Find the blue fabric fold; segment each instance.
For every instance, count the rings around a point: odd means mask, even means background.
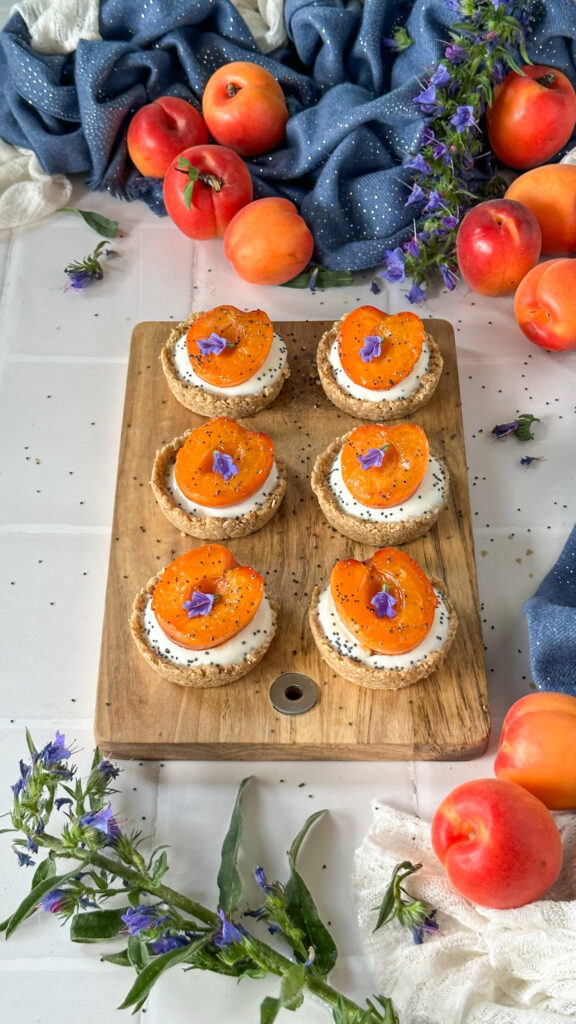
[[[534,595],[523,605],[528,625],[531,667],[535,685],[541,690],[560,692],[576,696],[576,527],[574,527],[556,563],[540,584]]]
[[[291,114],[284,146],[249,163],[257,196],[280,195],[296,200],[315,237],[315,258],[328,268],[357,270],[380,264],[384,250],[398,244],[411,230],[412,210],[405,206],[412,178],[403,165],[417,147],[425,120],[412,100],[427,69],[441,57],[455,13],[444,0],[311,0],[285,0],[285,19],[290,45],[272,54],[263,56],[243,19],[228,0],[167,0],[163,4],[142,5],[130,0],[103,0],[100,9],[101,41],[82,40],[73,55],[41,55],[31,48],[28,29],[16,11],[0,34],[0,138],[34,151],[47,173],[86,173],[88,188],[105,189],[124,199],[141,199],[158,214],[165,214],[161,183],[139,176],[126,154],[126,130],[131,117],[139,107],[163,94],[180,95],[200,107],[203,88],[216,67],[233,60],[253,60],[270,69],[283,87]],[[576,19],[572,2],[544,0],[536,6],[528,52],[535,61],[554,63],[576,83]],[[414,43],[398,55],[387,48],[384,41],[403,23]]]

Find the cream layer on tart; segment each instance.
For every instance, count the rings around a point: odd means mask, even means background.
[[[230,505],[218,507],[200,505],[187,498],[179,488],[175,478],[174,462],[172,462],[166,478],[166,488],[172,496],[175,503],[191,516],[202,518],[235,518],[246,515],[263,507],[278,486],[279,478],[278,470],[275,461],[265,482],[254,494],[240,502]]]
[[[372,522],[402,522],[420,517],[428,512],[442,509],[445,503],[448,483],[446,471],[434,456],[430,455],[428,464],[424,477],[415,493],[403,503],[385,508],[375,508],[364,505],[355,498],[349,490],[342,476],[340,449],[326,478],[327,482],[339,505],[344,512],[357,518]]]
[[[232,397],[245,397],[257,394],[265,388],[273,386],[281,377],[285,369],[287,361],[287,347],[278,335],[274,333],[272,344],[268,355],[259,370],[247,380],[237,385],[226,387],[219,387],[208,382],[196,374],[192,366],[188,355],[186,335],[182,335],[175,343],[172,355],[173,366],[180,379],[185,383],[200,389],[208,394],[221,395]]]
[[[336,383],[342,390],[354,398],[372,402],[379,402],[386,400],[408,399],[418,390],[422,378],[428,370],[430,363],[430,350],[427,340],[423,342],[421,354],[412,371],[399,383],[387,389],[375,390],[363,387],[353,382],[343,369],[340,359],[338,348],[338,341],[337,336],[329,349],[328,361],[332,369]]]

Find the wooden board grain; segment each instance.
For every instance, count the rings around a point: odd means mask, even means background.
[[[315,372],[315,346],[328,325],[322,322],[279,323],[275,327],[288,343],[291,377],[273,406],[244,422],[270,434],[288,469],[288,491],[279,512],[258,534],[228,543],[237,558],[264,573],[268,595],[282,605],[279,631],[264,661],[241,681],[206,691],[184,688],[161,679],[141,658],[130,635],[128,621],[134,596],[142,585],[177,555],[201,542],[178,533],[157,507],[149,483],[155,449],[203,420],[182,407],[169,393],[158,354],[173,324],[144,322],[133,331],[120,451],[95,719],[96,741],[107,754],[154,759],[305,760],[466,759],[480,755],[488,744],[489,720],[455,345],[452,327],[442,319],[425,321],[441,349],[445,361],[441,382],[430,403],[411,418],[422,425],[450,469],[452,487],[449,506],[429,534],[405,546],[425,570],[445,580],[461,626],[447,661],[428,679],[398,692],[366,690],[338,677],[319,658],[308,626],[308,601],[314,585],[326,581],[336,558],[368,556],[374,549],[342,537],[324,520],[308,483],[314,459],[331,441],[360,422],[334,408],[325,397]],[[276,712],[268,696],[271,683],[286,670],[307,673],[318,683],[320,694],[316,707],[298,716]]]

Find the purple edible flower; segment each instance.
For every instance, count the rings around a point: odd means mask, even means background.
[[[530,456],[525,456],[520,459],[520,464],[526,466],[530,466],[533,462],[542,460],[542,457]]]
[[[226,482],[239,472],[238,466],[234,462],[231,456],[225,453],[215,450],[213,454],[213,464],[212,468],[213,472],[221,475]]]
[[[518,426],[518,421],[516,420],[511,422],[497,425],[492,429],[492,434],[498,438],[504,437],[516,433]]]
[[[440,106],[436,96],[436,90],[435,86],[431,84],[425,89],[412,99],[412,102],[419,106],[422,113],[427,114],[432,113]]]
[[[450,123],[454,126],[459,134],[463,132],[466,128],[475,126],[474,109],[472,105],[463,105],[458,107],[454,116],[450,119]]]
[[[457,227],[459,220],[457,216],[453,214],[449,214],[446,216],[441,218],[441,223],[447,230],[451,230]]]
[[[414,236],[404,244],[404,249],[407,254],[415,258],[419,257],[420,251],[420,243],[417,237]]]
[[[364,337],[364,342],[359,353],[363,362],[368,363],[380,356],[381,350],[382,338],[376,335]]]
[[[410,194],[404,205],[406,206],[422,202],[426,199],[426,195],[422,187],[416,182],[413,186]]]
[[[424,174],[430,174],[430,167],[420,152],[412,158],[405,162],[405,166],[410,169],[417,171]]]
[[[55,806],[57,810],[60,810],[64,805],[73,803],[72,799],[67,797],[68,798],[57,798],[55,801]]]
[[[424,289],[422,289],[418,283],[414,282],[409,290],[406,294],[406,296],[411,303],[415,304],[424,301],[426,297],[426,293]]]
[[[166,916],[160,916],[158,906],[137,905],[129,908],[120,918],[126,925],[130,935],[136,935],[145,930],[163,923],[167,920]]]
[[[456,287],[457,279],[456,274],[445,264],[440,264],[439,268],[445,284],[447,288],[451,291]]]
[[[193,590],[191,598],[183,603],[182,608],[188,613],[188,617],[190,618],[208,615],[212,610],[213,605],[218,595]]]
[[[110,802],[108,805],[95,812],[90,812],[80,817],[79,821],[81,825],[91,827],[113,839],[117,838],[120,834],[120,829],[114,817]]]
[[[315,267],[311,272],[310,279],[308,285],[309,290],[314,293],[316,289],[316,283],[319,271],[319,267]]]
[[[20,777],[17,782],[11,786],[14,795],[16,798],[25,786],[32,769],[30,765],[27,765],[21,758],[19,763],[20,773]]]
[[[434,919],[438,909],[432,909],[419,924],[414,924],[412,930],[414,944],[423,944],[425,933],[436,933],[439,929],[439,923]]]
[[[357,458],[363,470],[366,471],[374,467],[380,468],[382,465],[385,453],[389,446],[385,445],[380,448],[369,448],[365,454],[358,454]]]
[[[429,194],[427,202],[423,209],[423,213],[432,212],[444,205],[444,200],[437,189],[432,189]]]
[[[58,731],[56,731],[55,739],[52,743],[48,743],[40,752],[37,759],[42,761],[45,767],[50,767],[71,756],[71,751],[65,746],[65,736]]]
[[[22,851],[18,849],[14,849],[20,866],[33,866],[35,862],[32,859],[29,854]]]
[[[449,84],[452,79],[452,76],[449,70],[443,64],[439,64],[429,79],[430,85],[440,88],[444,88]]]
[[[466,54],[465,48],[458,44],[454,43],[449,43],[446,47],[444,52],[446,59],[450,62],[458,63],[465,58]]]
[[[200,351],[203,356],[211,354],[218,355],[227,347],[227,340],[219,335],[215,332],[212,332],[208,338],[202,338],[197,340],[197,344]]]
[[[39,903],[39,907],[50,913],[59,913],[68,905],[70,893],[61,888],[56,888],[51,891],[42,897]]]
[[[117,778],[121,770],[108,759],[102,759],[96,766],[96,771],[103,776],[106,781],[112,780]]]
[[[401,247],[397,247],[393,250],[387,250],[384,255],[384,270],[380,272],[380,276],[393,283],[405,280],[404,254]],[[413,186],[416,188],[421,186]]]
[[[242,941],[242,931],[227,919],[223,910],[221,908],[218,912],[221,922],[221,927],[213,938],[213,942],[220,948],[230,944]]]
[[[371,280],[370,289],[373,294],[379,294],[381,289],[380,283],[376,277]]]
[[[169,952],[175,949],[189,945],[194,935],[188,932],[184,933],[175,933],[168,929],[167,931],[150,942],[149,946],[151,951],[155,954],[160,954]]]
[[[392,618],[396,617],[397,612],[393,609],[398,600],[386,589],[382,589],[376,593],[370,602],[375,611],[378,618],[384,618],[382,617]]]

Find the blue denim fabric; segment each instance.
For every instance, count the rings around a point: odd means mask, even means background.
[[[574,527],[557,562],[544,579],[533,596],[523,605],[528,625],[531,665],[534,681],[538,689],[576,695],[576,527]]]
[[[355,270],[378,265],[385,250],[409,236],[414,212],[405,205],[411,177],[402,166],[416,148],[425,122],[413,100],[425,71],[442,55],[448,27],[456,16],[444,0],[364,0],[286,0],[285,19],[290,45],[271,55],[262,55],[246,25],[228,0],[169,0],[147,6],[130,0],[102,0],[100,11],[101,41],[82,40],[72,55],[43,55],[31,50],[29,34],[19,13],[14,13],[0,35],[0,138],[35,151],[46,172],[86,173],[89,188],[106,190],[125,199],[143,199],[157,214],[164,214],[161,184],[139,176],[126,155],[126,129],[132,114],[142,105],[167,92],[192,100],[198,107],[207,78],[219,65],[234,60],[256,60],[274,73],[284,89],[291,114],[284,147],[250,162],[256,196],[283,195],[297,202],[315,237],[317,260],[330,268]],[[528,49],[534,61],[551,63],[565,71],[576,85],[576,16],[572,0],[543,0],[537,5]],[[406,51],[395,55],[382,42],[403,21],[414,43]]]

